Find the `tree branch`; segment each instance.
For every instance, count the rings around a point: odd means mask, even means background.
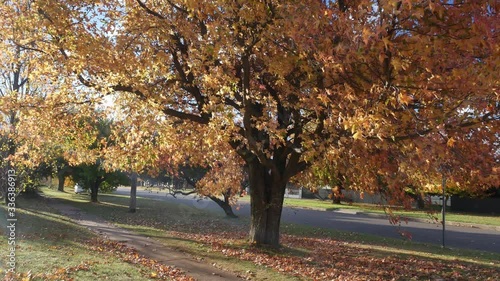
[[[167,18],[157,12],[150,9],[146,4],[139,0],[136,0],[140,7],[144,9],[147,13],[163,20]]]
[[[186,196],[191,195],[197,193],[197,191],[195,190],[187,192],[177,191],[167,193],[167,195],[171,195],[175,198],[178,198],[175,196],[180,194]]]

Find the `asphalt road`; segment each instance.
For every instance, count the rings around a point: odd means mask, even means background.
[[[389,223],[388,219],[346,212],[309,210],[296,208],[284,207],[282,215],[282,222],[294,223],[316,227],[326,228],[381,236],[402,239],[397,227]],[[500,231],[492,229],[485,229],[447,225],[445,238],[446,246],[452,248],[462,248],[479,250],[500,253]],[[401,230],[407,231],[411,233],[413,241],[442,245],[442,225],[437,223],[411,222],[401,224]],[[137,195],[142,197],[151,198],[159,200],[172,201],[185,204],[196,208],[223,213],[222,209],[209,199],[202,200],[198,200],[190,196],[178,196],[174,198],[164,192],[159,192],[155,191],[151,192],[138,190]],[[244,202],[240,202],[238,206],[233,209],[238,216],[249,216],[250,212],[250,207],[248,203]],[[114,193],[125,195],[129,194],[129,188],[120,188]]]

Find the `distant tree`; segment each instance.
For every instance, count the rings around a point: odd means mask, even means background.
[[[115,169],[107,169],[103,162],[104,158],[99,156],[105,152],[106,147],[112,143],[110,139],[111,135],[111,126],[112,122],[110,119],[100,118],[96,120],[82,120],[82,122],[89,122],[96,130],[95,139],[88,148],[89,151],[93,151],[97,153],[96,156],[89,161],[84,162],[76,167],[72,168],[72,173],[73,181],[82,184],[83,188],[90,190],[90,198],[91,202],[97,202],[99,190],[106,192],[113,191],[118,185],[126,185],[130,182],[128,177],[125,173]]]
[[[91,164],[82,164],[78,166],[72,168],[71,176],[74,182],[79,184],[85,189],[90,191],[90,196],[91,202],[98,202],[98,192],[110,192],[114,190],[121,185],[128,185],[130,182],[128,177],[125,173],[117,171],[107,171],[104,169],[99,161],[95,163]]]

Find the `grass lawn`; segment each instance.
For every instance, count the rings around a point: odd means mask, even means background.
[[[241,261],[235,262],[235,258],[230,258],[193,239],[186,239],[190,234],[208,232],[218,232],[219,226],[227,224],[233,228],[238,227],[246,228],[246,222],[230,219],[181,204],[172,204],[144,198],[138,198],[137,204],[138,212],[134,214],[128,213],[129,196],[109,194],[99,194],[100,204],[93,204],[88,202],[88,195],[72,193],[69,188],[65,194],[45,187],[43,193],[48,196],[63,199],[69,204],[79,208],[89,213],[100,216],[118,226],[156,239],[169,247],[191,254],[199,259],[209,263],[255,280],[300,280],[296,277],[286,274],[280,273],[261,265],[257,265],[249,261]]]
[[[105,280],[155,280],[150,278],[151,270],[144,266],[127,262],[114,253],[92,249],[92,240],[98,238],[93,232],[73,223],[50,207],[43,198],[25,198],[21,196],[16,199],[17,208],[16,213],[18,220],[16,224],[16,274],[9,277],[5,277],[4,280],[80,280],[84,281]],[[0,244],[4,254],[8,244],[6,226],[6,205],[0,204],[0,210],[1,217],[0,222]],[[4,275],[7,268],[6,255],[2,254],[0,260],[0,272]]]
[[[375,204],[361,204],[357,203],[351,204],[333,204],[330,200],[310,199],[305,199],[285,198],[284,202],[284,206],[306,208],[333,211],[341,209],[349,209],[355,211],[379,214],[386,214],[383,207]],[[449,222],[468,224],[481,224],[493,226],[500,226],[500,215],[491,215],[467,213],[459,213],[447,211],[446,216],[446,220]],[[439,210],[428,212],[421,210],[395,210],[392,211],[403,218],[411,218],[424,219],[433,221],[437,220],[441,220],[441,214]],[[165,192],[166,189],[161,190],[157,187],[152,187],[148,188],[142,187],[138,187],[138,190],[144,190],[154,192]],[[247,196],[240,197],[237,199],[245,202],[249,202],[251,197]]]
[[[285,198],[284,202],[284,206],[317,209],[332,211],[343,209],[350,209],[354,211],[381,214],[385,214],[383,207],[369,204],[333,204],[330,200],[310,199],[305,199]],[[453,222],[467,224],[482,224],[494,226],[500,226],[500,215],[493,216],[493,215],[472,214],[466,213],[456,213],[447,211],[446,216],[446,220],[449,222]],[[409,211],[401,210],[395,210],[394,213],[404,217],[411,218],[428,219],[432,220],[436,219],[441,220],[441,216],[440,212],[429,213],[424,211],[413,210]],[[238,199],[244,201],[249,201],[249,195]]]
[[[249,224],[247,219],[227,219],[222,216],[187,206],[143,198],[138,198],[138,212],[134,214],[127,213],[128,197],[114,194],[100,195],[100,204],[87,203],[87,196],[68,193],[61,193],[53,190],[42,189],[46,195],[63,199],[69,204],[113,222],[119,226],[154,238],[168,246],[191,254],[197,258],[255,280],[425,280],[494,280],[500,273],[499,254],[457,249],[452,250],[442,249],[438,246],[416,243],[393,239],[287,224],[282,225],[282,249],[267,249],[257,248],[249,244],[246,239]]]

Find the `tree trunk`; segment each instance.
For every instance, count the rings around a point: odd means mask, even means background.
[[[64,192],[64,188],[66,176],[65,176],[64,172],[60,171],[57,176],[58,176],[58,191],[63,192]]]
[[[98,180],[97,180],[92,184],[91,189],[91,202],[98,202],[98,190],[100,185],[100,181]]]
[[[268,245],[274,247],[279,247],[279,229],[286,183],[282,182],[278,182],[274,180],[269,170],[261,164],[256,161],[249,165],[250,192],[251,198],[251,215],[250,238],[251,242],[260,245]]]
[[[137,173],[133,172],[130,177],[131,184],[130,199],[129,212],[131,213],[135,213],[136,211],[136,204],[137,200],[136,196],[137,192]]]
[[[335,195],[334,193],[332,196],[332,203],[335,204],[341,204],[341,199],[340,197]]]
[[[415,199],[417,204],[417,208],[421,210],[425,208],[425,201],[422,194],[417,194]]]

